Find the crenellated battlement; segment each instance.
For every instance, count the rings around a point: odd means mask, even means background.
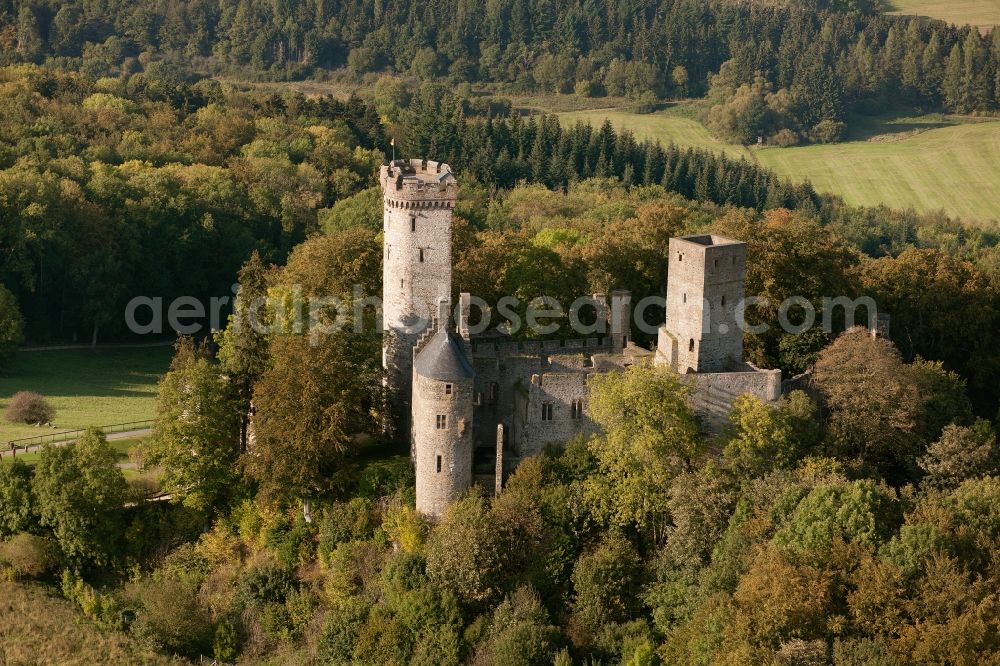
[[[380,184],[383,191],[386,205],[392,208],[408,209],[453,208],[458,192],[458,184],[448,164],[424,159],[412,159],[408,160],[395,160],[380,167]]]

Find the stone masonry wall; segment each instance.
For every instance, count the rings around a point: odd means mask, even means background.
[[[752,394],[767,404],[775,402],[781,397],[781,370],[761,370],[748,365],[747,371],[741,372],[694,374],[685,376],[684,380],[693,383],[693,393],[690,400],[690,404],[700,418],[704,429],[710,432],[720,433],[726,425],[733,401],[743,394]]]
[[[433,380],[414,374],[413,435],[415,459],[417,510],[425,515],[436,517],[441,515],[449,505],[460,498],[471,486],[473,471],[473,388],[471,380],[445,382]],[[445,427],[438,428],[438,416],[446,417]],[[450,395],[446,389],[448,385],[452,386]]]
[[[452,278],[452,212],[457,192],[457,185],[448,165],[430,161],[412,160],[408,162],[399,161],[381,168],[380,179],[384,197],[383,286],[383,366],[386,370],[393,430],[401,437],[409,431],[413,347],[422,332],[422,322],[431,322],[440,298],[450,298]]]
[[[661,348],[670,360],[671,367],[678,373],[694,372],[724,372],[739,366],[742,361],[742,332],[736,324],[736,309],[744,295],[746,244],[714,236],[694,236],[670,239],[669,250],[666,331],[670,335],[665,342],[661,335]]]

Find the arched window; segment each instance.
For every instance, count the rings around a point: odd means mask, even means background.
[[[693,338],[689,340],[689,352],[693,352],[694,351],[695,343],[694,339]]]
[[[423,248],[419,248],[419,262],[424,262],[424,250]]]
[[[412,216],[410,217],[411,227],[411,232],[415,232],[416,230],[416,216]]]
[[[724,307],[725,307],[726,302],[725,295],[722,295],[721,300],[721,306]]]
[[[686,293],[683,293],[682,300],[683,303],[686,303]]]

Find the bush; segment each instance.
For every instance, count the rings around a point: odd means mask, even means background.
[[[814,141],[821,143],[834,143],[840,140],[846,128],[846,124],[842,122],[829,119],[826,119],[817,124],[813,129],[812,133]]]
[[[30,578],[39,578],[53,571],[58,562],[57,549],[54,543],[47,539],[26,533],[21,533],[6,542],[0,542],[0,565],[7,565],[17,577]]]
[[[784,128],[779,130],[768,138],[768,145],[780,147],[786,147],[794,145],[799,142],[799,135],[793,130],[788,128]]]
[[[49,423],[55,416],[55,409],[39,394],[28,391],[23,391],[15,394],[11,399],[6,409],[5,418],[10,422],[32,424]]]
[[[656,95],[651,91],[643,91],[637,98],[635,102],[631,107],[631,112],[638,114],[648,114],[654,112],[656,109],[658,101]]]

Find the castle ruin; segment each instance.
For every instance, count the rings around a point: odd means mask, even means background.
[[[737,324],[737,309],[743,301],[746,244],[710,234],[670,239],[666,322],[660,331],[655,353],[634,344],[630,338],[630,293],[613,291],[609,309],[603,294],[592,297],[604,325],[599,336],[570,340],[518,341],[493,335],[469,333],[470,294],[459,294],[457,308],[451,309],[451,250],[452,216],[458,185],[449,165],[427,160],[396,160],[381,167],[380,180],[384,196],[383,360],[397,433],[409,433],[416,474],[417,510],[436,518],[475,483],[498,493],[505,479],[524,458],[540,453],[546,445],[597,432],[588,409],[588,380],[593,374],[620,371],[633,364],[651,362],[671,368],[692,384],[692,405],[708,431],[721,428],[734,398],[749,392],[770,403],[782,394],[779,370],[761,370],[743,361],[742,331]]]

